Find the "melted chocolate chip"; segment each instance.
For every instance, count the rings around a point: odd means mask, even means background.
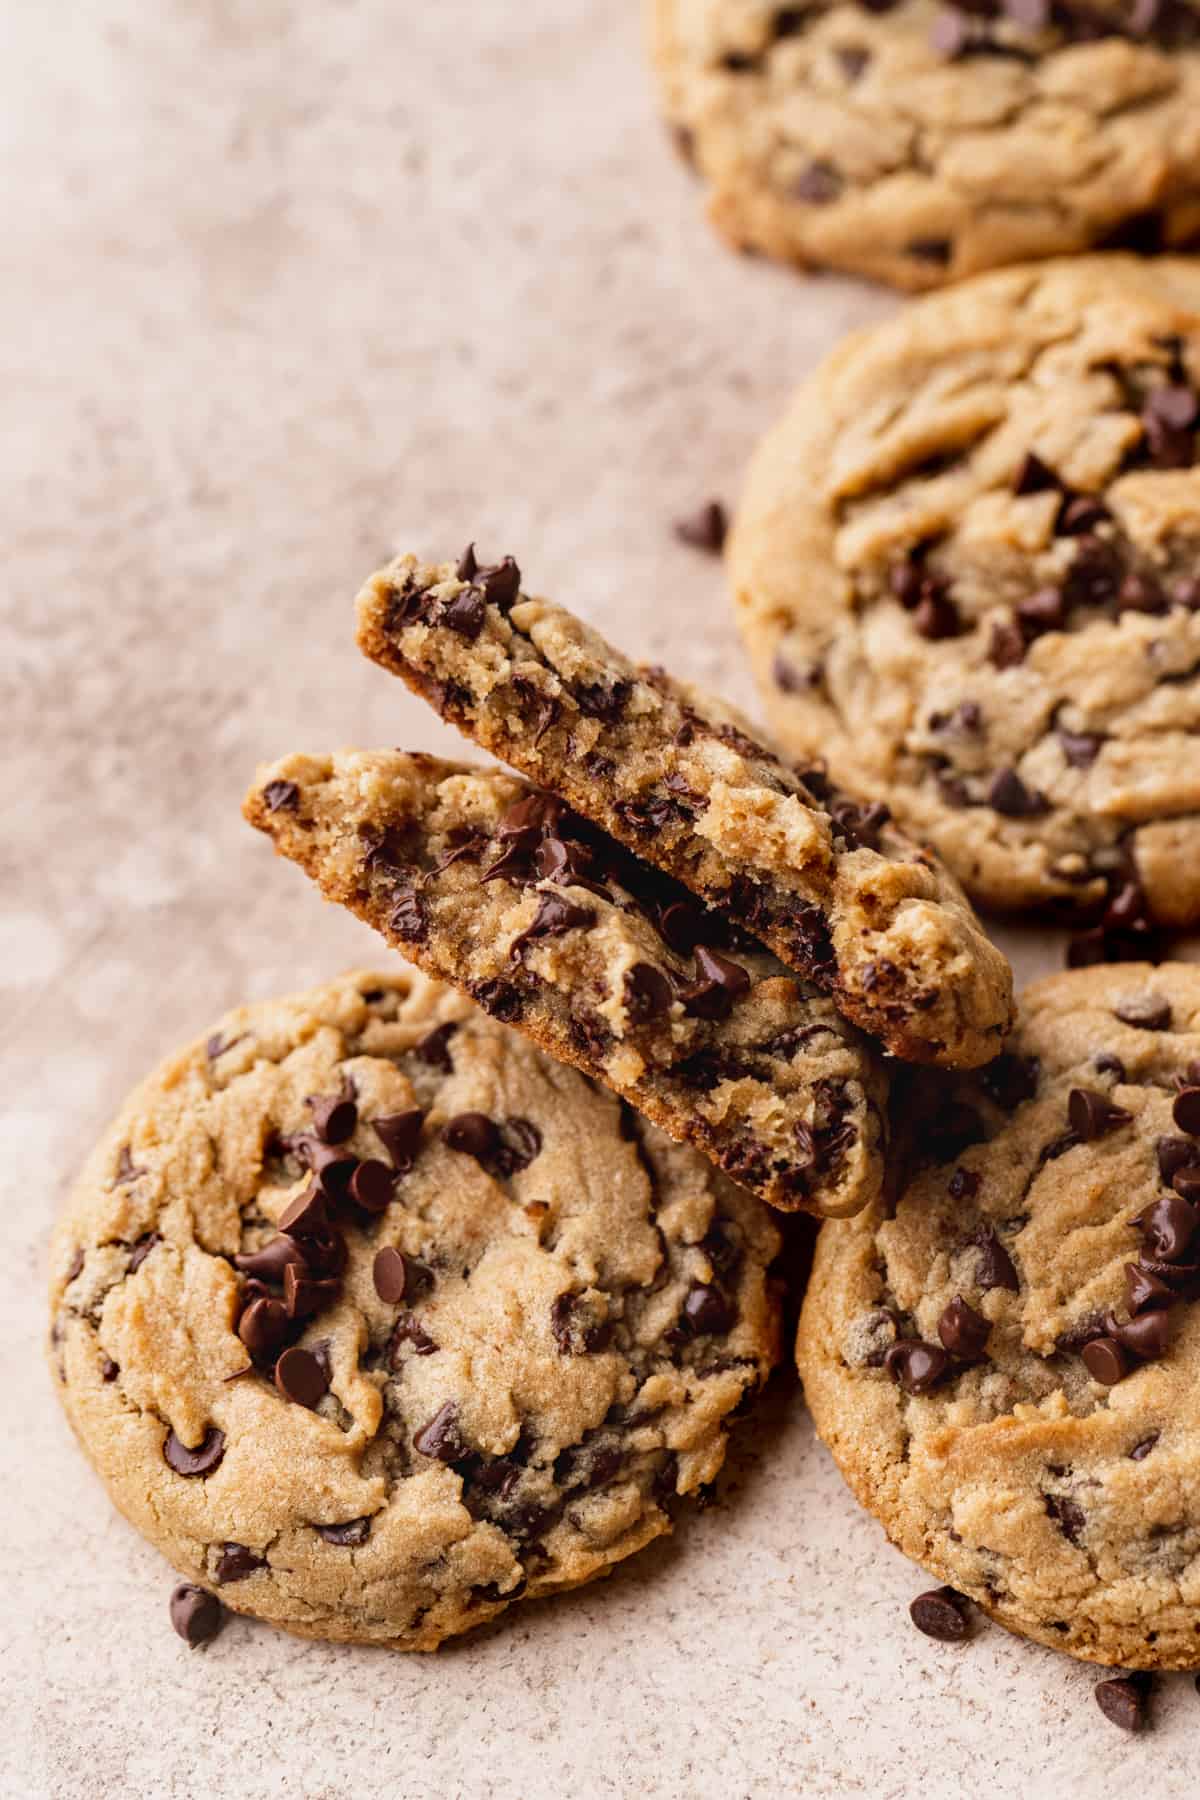
[[[413,1447],[422,1455],[449,1464],[462,1460],[469,1454],[469,1448],[462,1435],[457,1404],[451,1400],[444,1403],[435,1415],[413,1435]]]
[[[444,605],[437,623],[472,642],[477,640],[482,631],[486,616],[486,612],[483,594],[476,588],[469,586]]]
[[[965,1597],[948,1585],[919,1595],[910,1605],[910,1616],[915,1626],[925,1635],[943,1642],[960,1642],[966,1639],[969,1633],[968,1603]]]
[[[1078,1503],[1069,1497],[1046,1494],[1044,1498],[1045,1509],[1048,1516],[1057,1523],[1064,1537],[1073,1544],[1077,1544],[1086,1526],[1086,1515]],[[1054,1470],[1055,1474],[1062,1474],[1061,1470]]]
[[[562,935],[574,929],[587,930],[594,924],[596,916],[594,910],[569,900],[557,893],[540,893],[536,911],[529,926],[511,944],[509,954],[513,961],[519,960],[526,943],[542,938]]]
[[[180,1637],[192,1647],[211,1641],[219,1632],[225,1620],[225,1609],[215,1595],[193,1584],[182,1583],[173,1590],[169,1603],[169,1614],[172,1627]]]
[[[268,784],[262,791],[262,798],[269,812],[294,811],[298,806],[300,791],[298,785],[290,781],[276,780]]]
[[[439,1346],[426,1332],[412,1312],[406,1312],[398,1316],[389,1344],[389,1356],[394,1367],[399,1363],[399,1350],[403,1344],[408,1343],[416,1355],[425,1356],[438,1352]],[[409,1274],[411,1279],[412,1273],[411,1268]]]
[[[713,1020],[727,1019],[735,1000],[749,992],[752,984],[749,974],[741,965],[702,945],[697,945],[694,955],[699,979],[678,989],[678,996],[688,1015]]]
[[[1172,1193],[1162,1196],[1141,1214],[1137,1221],[1152,1259],[1157,1262],[1184,1263],[1200,1223],[1200,1212],[1179,1195]]]
[[[986,1346],[991,1328],[990,1322],[975,1310],[960,1296],[952,1300],[943,1311],[938,1322],[938,1334],[945,1349],[962,1361],[975,1361],[986,1355]]]
[[[326,1525],[317,1525],[315,1529],[320,1537],[327,1543],[339,1547],[355,1547],[367,1541],[371,1527],[371,1518],[367,1515],[338,1524]]]
[[[128,1273],[133,1274],[138,1269],[157,1245],[162,1242],[161,1234],[152,1231],[138,1238],[133,1246],[128,1265]]]
[[[949,1374],[951,1366],[950,1358],[942,1347],[917,1340],[900,1340],[890,1347],[884,1357],[884,1366],[893,1379],[909,1394],[920,1395],[932,1391]]]
[[[623,992],[626,1011],[633,1023],[644,1024],[664,1016],[670,1009],[672,1002],[671,987],[665,975],[653,965],[638,961],[628,969],[624,978]]]
[[[173,1471],[184,1477],[206,1477],[218,1468],[223,1458],[225,1449],[225,1434],[215,1426],[209,1426],[199,1446],[192,1448],[187,1447],[171,1428],[168,1432],[163,1447],[164,1460]]]
[[[1129,1311],[1135,1315],[1153,1309],[1170,1305],[1176,1297],[1169,1286],[1146,1270],[1134,1264],[1126,1264],[1124,1270]]]
[[[608,1322],[589,1319],[586,1307],[578,1294],[567,1292],[557,1296],[551,1307],[551,1330],[560,1353],[574,1355],[600,1352],[606,1348],[611,1338],[611,1326]]]
[[[986,1291],[998,1288],[1018,1293],[1020,1284],[1016,1268],[1008,1252],[991,1226],[981,1228],[974,1241],[979,1253],[976,1268],[976,1279],[980,1288]]]
[[[227,1585],[247,1578],[258,1570],[267,1566],[266,1559],[244,1545],[233,1542],[224,1542],[215,1561],[215,1576],[220,1584]]]
[[[408,942],[422,942],[427,934],[428,922],[422,897],[412,888],[398,895],[388,920],[388,929],[401,939]]]

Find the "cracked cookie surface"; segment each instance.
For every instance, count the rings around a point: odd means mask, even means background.
[[[796,978],[755,941],[730,932],[727,923],[549,795],[506,773],[400,752],[342,752],[326,757],[294,755],[261,769],[245,815],[316,881],[327,898],[346,905],[430,974],[454,982],[494,1016],[525,1031],[551,1053],[606,1082],[678,1140],[694,1143],[731,1176],[777,1206],[840,1216],[856,1211],[879,1194],[885,1146],[887,1079],[877,1049],[839,1016],[828,996]]]
[[[853,1490],[897,1546],[1009,1628],[1085,1659],[1139,1668],[1195,1666],[1200,1659],[1200,1309],[1200,966],[1127,964],[1054,976],[1026,991],[1018,1030],[993,1069],[934,1089],[925,1075],[914,1077],[913,1140],[926,1158],[890,1205],[822,1227],[796,1350],[813,1419]]]
[[[49,1361],[69,1418],[118,1507],[180,1570],[231,1606],[305,1635],[426,1650],[528,1598],[591,1580],[671,1527],[673,1499],[711,1480],[721,1466],[730,1418],[765,1378],[776,1353],[777,1307],[767,1272],[778,1238],[760,1202],[450,990],[417,976],[354,974],[292,999],[243,1007],[137,1088],[89,1160],[54,1237]]]
[[[840,1011],[902,1059],[973,1067],[994,1055],[1011,1020],[1011,972],[946,869],[892,826],[886,807],[854,801],[830,787],[820,767],[798,772],[754,736],[748,723],[723,703],[657,669],[637,666],[562,607],[524,595],[513,559],[481,569],[471,547],[458,565],[425,566],[402,556],[369,581],[358,599],[359,644],[367,655],[404,680],[466,734],[556,794],[640,857],[652,862],[770,947],[785,964],[829,991]]]
[[[649,36],[666,115],[682,152],[710,186],[713,223],[736,245],[797,263],[846,269],[911,289],[932,288],[990,268],[1119,242],[1137,250],[1193,246],[1200,233],[1200,9],[1190,0],[1140,5],[1131,0],[976,0],[950,7],[929,0],[880,0],[785,7],[760,0],[647,0]]]
[[[740,623],[775,730],[796,756],[821,746],[835,778],[881,793],[908,828],[934,844],[975,898],[1006,908],[1052,905],[1083,917],[1109,906],[1113,928],[1149,920],[1181,926],[1200,918],[1200,321],[1200,264],[1099,257],[985,276],[847,341],[809,381],[755,456],[729,549]]]

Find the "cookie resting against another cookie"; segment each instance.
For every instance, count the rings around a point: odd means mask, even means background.
[[[776,1354],[777,1308],[767,1273],[778,1239],[760,1204],[607,1095],[423,976],[354,974],[292,999],[243,1007],[137,1088],[89,1160],[57,1231],[52,1256],[50,1366],[69,1418],[118,1507],[192,1581],[217,1590],[226,1605],[308,1636],[426,1650],[509,1607],[595,1578],[670,1528],[674,1501],[717,1475],[731,1419],[763,1381]]]
[[[1065,262],[994,275],[923,301],[841,346],[806,384],[756,454],[728,548],[740,624],[775,731],[795,756],[824,751],[834,778],[883,794],[903,824],[934,844],[976,899],[1006,908],[1050,907],[1095,923],[1091,955],[1126,956],[1152,922],[1179,927],[1200,919],[1200,311],[1200,264],[1112,257]]]
[[[785,964],[829,991],[841,1012],[903,1059],[972,1067],[994,1056],[1011,1021],[1011,972],[944,868],[892,827],[886,806],[856,802],[830,788],[820,767],[797,774],[730,707],[656,668],[638,667],[563,608],[523,595],[515,561],[480,567],[472,546],[457,565],[422,566],[411,556],[399,558],[369,581],[358,600],[359,644],[367,655],[404,680],[463,731],[735,921],[771,948]]]
[[[938,1085],[916,1075],[908,1113],[922,1163],[891,1204],[822,1228],[799,1332],[797,1356],[814,1422],[855,1493],[897,1546],[1009,1628],[1084,1659],[1134,1668],[1194,1668],[1200,1661],[1200,965],[1123,965],[1056,975],[1028,989],[1012,1044],[991,1070]]]
[[[818,990],[796,979],[766,951],[549,795],[506,773],[397,752],[343,752],[327,757],[292,755],[262,769],[245,804],[246,816],[312,877],[328,898],[348,906],[430,974],[452,981],[502,1021],[519,1026],[551,1053],[607,1083],[679,1140],[691,1141],[729,1174],[775,1205],[844,1216],[879,1194],[886,1143],[887,1080],[878,1053]]]
[[[1158,250],[1200,242],[1200,7],[1187,0],[995,0],[876,0],[784,6],[760,0],[647,0],[648,31],[666,113],[682,152],[710,186],[712,221],[733,244],[797,263],[856,271],[910,290],[934,287],[989,268],[1119,242],[1130,248]]]

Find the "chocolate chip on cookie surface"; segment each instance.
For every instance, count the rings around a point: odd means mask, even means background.
[[[771,954],[549,795],[506,773],[399,752],[342,752],[330,757],[291,756],[261,772],[246,804],[247,817],[317,881],[327,897],[348,906],[430,974],[452,981],[498,1018],[527,1032],[548,1051],[606,1082],[677,1138],[694,1143],[728,1173],[777,1206],[841,1215],[857,1210],[879,1194],[886,1143],[886,1077],[877,1048],[840,1017],[828,995],[792,975]],[[487,1118],[452,1121],[455,1145],[487,1161],[503,1154]],[[298,802],[290,812],[272,811],[265,794],[282,779],[297,789]]]
[[[1187,0],[971,0],[943,7],[930,0],[875,0],[783,6],[763,0],[646,0],[649,35],[666,113],[681,148],[710,188],[713,222],[732,243],[804,265],[830,265],[914,289],[935,287],[993,267],[1120,242],[1138,251],[1192,245],[1200,234],[1200,11]]]
[[[920,303],[834,352],[757,452],[729,547],[739,621],[775,728],[795,756],[824,751],[834,777],[884,795],[902,823],[934,845],[976,899],[1007,908],[1050,906],[1077,914],[1092,929],[1080,961],[1145,955],[1154,923],[1181,926],[1200,918],[1200,319],[1200,265],[1098,257],[989,276]]]
[[[831,787],[818,767],[798,776],[732,709],[657,669],[637,666],[563,608],[524,596],[513,560],[481,569],[472,564],[425,566],[404,556],[369,581],[359,598],[359,642],[367,655],[401,677],[461,730],[547,788],[640,857],[652,862],[769,946],[786,965],[829,991],[840,1011],[902,1058],[973,1067],[994,1055],[1011,1020],[1011,973],[946,870],[892,826],[886,806],[855,802]]]
[[[814,1422],[854,1491],[901,1549],[1009,1628],[1086,1659],[1132,1668],[1193,1668],[1200,1639],[1200,1111],[1188,1096],[1200,1094],[1200,965],[1126,966],[1072,972],[1038,982],[1023,996],[1021,1022],[999,1067],[937,1087],[924,1071],[913,1078],[908,1113],[916,1165],[893,1204],[822,1228],[798,1337],[797,1356]]]
[[[671,1499],[707,1484],[721,1467],[730,1417],[764,1379],[776,1353],[777,1309],[767,1270],[778,1244],[766,1209],[699,1158],[451,992],[418,976],[357,974],[293,999],[244,1007],[222,1023],[226,1052],[212,1059],[201,1042],[168,1062],[133,1094],[87,1164],[58,1229],[52,1255],[50,1365],[70,1421],[118,1507],[184,1574],[171,1619],[190,1643],[212,1634],[222,1603],[306,1635],[426,1650],[528,1598],[587,1582],[671,1527]],[[385,1204],[355,1180],[370,1166],[386,1171]]]

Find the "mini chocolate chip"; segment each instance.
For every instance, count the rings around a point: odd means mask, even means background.
[[[388,1304],[396,1304],[405,1297],[408,1282],[407,1259],[398,1249],[388,1246],[378,1250],[373,1263],[373,1281],[376,1292],[381,1300]]]
[[[1027,786],[1013,767],[1000,770],[993,778],[987,792],[988,804],[997,812],[1007,817],[1020,818],[1040,815],[1048,809],[1048,803],[1040,792]]]
[[[1094,763],[1104,740],[1099,734],[1075,733],[1060,728],[1056,734],[1066,762],[1071,766],[1078,769],[1088,768]]]
[[[439,624],[472,642],[478,639],[484,625],[486,613],[483,595],[477,588],[469,587],[460,592],[444,606],[438,620]]]
[[[900,1340],[889,1348],[884,1357],[884,1366],[893,1379],[907,1392],[914,1395],[927,1393],[937,1386],[950,1372],[951,1364],[949,1356],[940,1346],[926,1343],[919,1340]]]
[[[288,1322],[287,1308],[282,1302],[272,1298],[257,1298],[245,1307],[238,1322],[237,1334],[252,1356],[265,1357],[280,1346],[287,1334]]]
[[[486,602],[504,612],[511,608],[519,597],[522,578],[520,568],[511,555],[506,555],[499,563],[478,569],[475,579],[475,586],[482,591]]]
[[[386,1149],[396,1173],[405,1173],[413,1168],[425,1115],[423,1109],[415,1108],[398,1113],[376,1117],[370,1123]]]
[[[1013,481],[1013,493],[1019,497],[1046,491],[1062,491],[1063,483],[1057,473],[1034,452],[1027,452],[1018,469]]]
[[[1170,1316],[1165,1310],[1145,1311],[1128,1322],[1121,1323],[1109,1318],[1109,1335],[1126,1350],[1142,1361],[1154,1361],[1164,1356],[1169,1345],[1171,1332]]]
[[[297,1346],[283,1352],[275,1366],[274,1377],[276,1388],[287,1401],[314,1410],[329,1389],[329,1377],[323,1365],[312,1352]]]
[[[643,1024],[664,1016],[673,1004],[670,985],[665,975],[655,966],[645,962],[637,962],[626,971],[623,990],[626,1011],[633,1022]]]
[[[266,1559],[244,1545],[234,1542],[224,1542],[215,1562],[215,1576],[220,1584],[227,1585],[247,1578],[258,1570],[267,1566]]]
[[[1149,1031],[1160,1031],[1170,1029],[1172,1018],[1171,1004],[1163,996],[1152,993],[1130,996],[1119,1002],[1113,1009],[1115,1017],[1131,1027]]]
[[[356,1128],[358,1120],[358,1108],[345,1087],[340,1094],[335,1096],[310,1095],[307,1102],[313,1117],[316,1134],[325,1145],[339,1145],[352,1136]]]
[[[1146,1685],[1129,1677],[1120,1677],[1102,1681],[1095,1686],[1094,1693],[1099,1708],[1110,1722],[1128,1732],[1139,1732],[1148,1724],[1148,1689]]]
[[[393,1196],[395,1185],[395,1173],[381,1161],[369,1159],[358,1163],[349,1182],[349,1198],[361,1209],[371,1214],[379,1214],[386,1210]]]
[[[1182,1263],[1186,1258],[1200,1222],[1200,1212],[1181,1196],[1173,1193],[1162,1196],[1140,1215],[1137,1222],[1153,1260],[1170,1263]]]
[[[1090,1142],[1105,1136],[1108,1132],[1129,1121],[1131,1115],[1124,1109],[1113,1104],[1106,1095],[1096,1090],[1073,1087],[1068,1096],[1068,1119],[1071,1130],[1079,1142]]]
[[[296,810],[300,795],[299,787],[291,781],[276,780],[268,784],[262,791],[262,798],[269,812],[290,811]]]
[[[326,1196],[322,1185],[315,1177],[308,1185],[288,1206],[280,1216],[279,1225],[283,1234],[292,1234],[301,1238],[324,1235],[331,1229]]]
[[[128,1273],[133,1274],[142,1264],[157,1245],[162,1242],[161,1235],[155,1231],[143,1235],[136,1240],[131,1253],[128,1265]]]
[[[236,1268],[247,1275],[269,1283],[281,1284],[286,1267],[293,1264],[304,1268],[306,1259],[299,1243],[287,1234],[279,1234],[256,1252],[236,1254],[233,1259]]]
[[[938,1321],[938,1334],[944,1347],[953,1355],[965,1361],[977,1361],[985,1355],[987,1341],[991,1328],[990,1321],[974,1310],[962,1296],[954,1298],[945,1308]]]
[[[456,1116],[447,1122],[442,1131],[443,1140],[450,1149],[471,1156],[481,1163],[495,1152],[499,1142],[498,1128],[488,1116],[480,1112],[468,1112]]]
[[[1114,1385],[1122,1380],[1128,1372],[1128,1358],[1120,1345],[1110,1337],[1101,1336],[1092,1339],[1083,1345],[1081,1351],[1082,1359],[1092,1377],[1101,1384],[1108,1386]]]
[[[1190,1085],[1183,1088],[1177,1095],[1173,1104],[1172,1115],[1175,1124],[1183,1131],[1194,1137],[1200,1136],[1200,1085]]]
[[[329,1544],[340,1547],[352,1547],[360,1545],[367,1540],[371,1527],[371,1517],[364,1516],[338,1524],[326,1525],[317,1525],[315,1529],[320,1537]]]
[[[1128,1306],[1131,1313],[1136,1315],[1154,1309],[1170,1305],[1176,1297],[1168,1286],[1146,1270],[1130,1262],[1124,1267]]]
[[[163,1447],[164,1460],[174,1472],[187,1477],[206,1477],[218,1468],[224,1456],[225,1434],[218,1428],[210,1425],[198,1446],[189,1449],[171,1428],[168,1432]]]
[[[388,920],[388,928],[404,941],[422,942],[427,932],[428,923],[422,898],[413,888],[399,894]]]
[[[559,893],[541,893],[538,898],[536,912],[529,926],[513,940],[509,950],[510,959],[519,960],[525,944],[543,937],[559,936],[576,929],[586,930],[595,924],[596,916],[594,910],[569,900]]]
[[[215,1595],[193,1584],[182,1583],[172,1591],[169,1603],[169,1615],[172,1626],[178,1635],[192,1647],[211,1641],[221,1629],[225,1619],[225,1609]]]
[[[712,1284],[693,1283],[687,1292],[679,1323],[689,1335],[725,1335],[732,1329],[736,1319],[736,1309],[720,1288]]]
[[[915,1626],[925,1635],[942,1642],[961,1642],[967,1638],[969,1631],[968,1603],[965,1597],[948,1585],[921,1594],[910,1605],[910,1616]]]
[[[457,1404],[451,1400],[444,1403],[435,1415],[413,1435],[413,1447],[422,1455],[449,1464],[462,1460],[469,1454],[469,1447],[462,1436]]]
[[[982,1227],[974,1242],[979,1252],[976,1271],[976,1279],[979,1286],[986,1291],[996,1288],[1019,1292],[1020,1284],[1015,1266],[1007,1250],[991,1227]]]
[[[1139,1461],[1144,1460],[1158,1443],[1160,1434],[1156,1432],[1138,1442],[1129,1452],[1130,1459]]]

